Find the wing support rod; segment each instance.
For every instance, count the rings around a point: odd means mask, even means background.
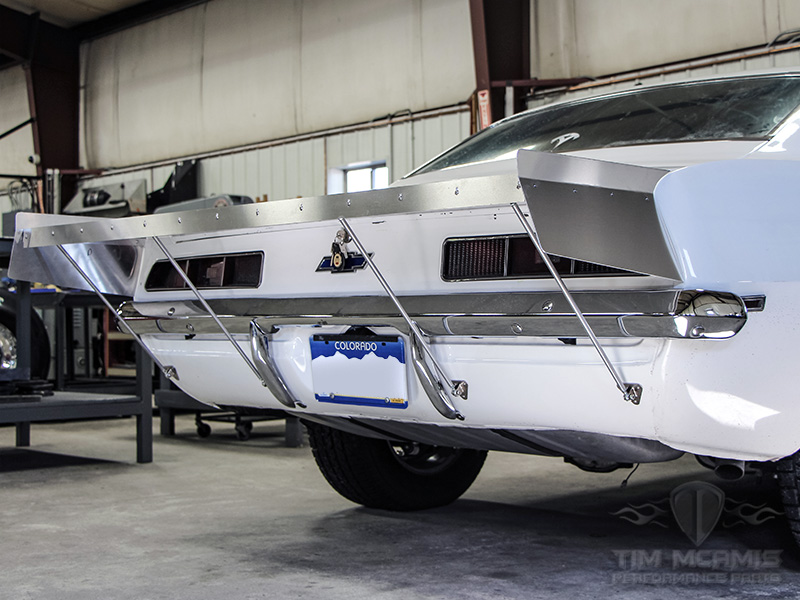
[[[587,320],[581,311],[549,256],[544,250],[535,230],[516,202],[511,202],[512,208],[561,291],[563,295],[575,313],[595,349],[614,380],[616,386],[623,395],[624,400],[636,405],[640,403],[642,395],[642,385],[634,383],[625,383],[602,347]]]
[[[464,420],[464,416],[455,408],[445,392],[442,380],[446,381],[451,395],[467,400],[468,392],[468,383],[463,380],[454,380],[449,377],[434,356],[418,325],[411,318],[363,245],[356,235],[347,219],[340,217],[339,222],[365,259],[376,278],[396,307],[409,328],[412,338],[412,348],[414,352],[414,362],[415,369],[425,391],[435,408],[448,419]],[[426,365],[423,356],[428,357],[438,376],[434,375]]]
[[[175,270],[193,293],[204,309],[213,319],[222,331],[225,336],[240,356],[261,382],[264,387],[268,387],[268,383],[251,360],[234,339],[232,335],[225,326],[188,276],[180,266],[158,236],[152,236],[153,240],[171,264]]]
[[[142,342],[141,338],[118,313],[117,309],[113,306],[91,279],[62,245],[57,245],[58,249],[81,276],[95,293],[115,318],[116,322],[126,330],[150,357],[167,378],[178,381],[179,377],[177,371],[174,366],[164,366],[146,345]]]

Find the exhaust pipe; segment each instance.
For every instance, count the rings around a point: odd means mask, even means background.
[[[733,481],[741,479],[745,472],[746,465],[744,461],[728,459],[715,459],[714,473],[720,478],[727,481]]]

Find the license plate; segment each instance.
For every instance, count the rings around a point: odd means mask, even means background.
[[[404,409],[408,404],[404,343],[402,337],[392,336],[342,335],[313,335],[310,341],[313,390],[318,401],[329,403]]]

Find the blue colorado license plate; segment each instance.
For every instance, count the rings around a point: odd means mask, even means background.
[[[343,334],[339,335],[313,335],[310,341],[313,388],[316,399],[321,402],[402,409],[408,407],[408,398],[404,343],[402,338],[395,336],[363,336]]]

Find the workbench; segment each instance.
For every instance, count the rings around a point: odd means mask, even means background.
[[[136,458],[138,463],[149,463],[153,460],[152,447],[153,442],[152,429],[152,359],[137,345],[136,390],[134,394],[89,393],[55,390],[52,395],[37,395],[33,394],[0,396],[0,424],[16,424],[16,447],[28,447],[31,442],[31,423],[53,421],[83,420],[97,418],[134,416],[136,420]],[[17,282],[17,366],[14,373],[16,379],[30,379],[30,323],[32,307],[31,303],[30,284],[26,282]],[[64,342],[63,333],[56,336],[59,342]]]

